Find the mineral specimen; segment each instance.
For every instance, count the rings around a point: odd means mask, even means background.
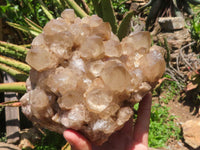
[[[126,37],[120,42],[117,36],[112,33],[109,23],[105,23],[102,19],[95,15],[86,17],[82,19],[76,17],[73,10],[68,9],[61,13],[61,18],[54,19],[47,23],[42,33],[33,40],[31,50],[27,53],[26,62],[33,68],[30,72],[30,76],[27,80],[27,93],[21,98],[22,110],[29,119],[48,129],[61,133],[68,128],[71,128],[79,131],[91,141],[99,145],[105,142],[112,133],[123,127],[124,123],[128,121],[133,114],[132,107],[135,103],[139,102],[145,94],[149,92],[165,71],[165,64],[161,47],[155,46],[151,47],[151,40],[149,32],[141,32],[133,33]]]

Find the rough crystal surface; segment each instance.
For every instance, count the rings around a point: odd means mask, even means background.
[[[86,17],[82,19],[76,17],[73,10],[69,9],[62,12],[61,18],[54,19],[47,23],[42,33],[33,40],[31,50],[27,53],[26,61],[33,68],[30,72],[30,76],[27,81],[27,93],[21,98],[22,106],[22,110],[29,119],[39,124],[43,127],[47,128],[56,132],[62,133],[65,129],[70,128],[77,130],[84,134],[91,141],[99,145],[105,142],[112,133],[123,127],[124,123],[128,121],[133,114],[132,106],[141,100],[143,96],[151,90],[157,81],[165,71],[165,64],[161,47],[155,46],[151,47],[150,33],[146,32],[141,32],[133,33],[126,37],[120,42],[116,35],[112,33],[109,23],[104,23],[102,19],[95,15]]]

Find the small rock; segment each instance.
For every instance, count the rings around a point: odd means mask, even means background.
[[[183,130],[183,134],[185,142],[186,143],[195,149],[199,147],[200,145],[200,120],[199,118],[197,119],[189,120],[185,122],[182,126]]]
[[[158,19],[159,25],[160,23],[161,29],[162,29],[166,31],[172,31],[180,29],[183,29],[185,25],[185,23],[184,18],[180,17],[161,17]]]
[[[20,142],[18,146],[20,149],[34,149],[34,145],[39,141],[41,140],[41,134],[39,130],[35,128],[31,128],[29,129],[24,129],[20,132],[20,136],[21,138]]]
[[[164,39],[166,38],[169,49],[172,49],[173,51],[179,49],[185,45],[186,45],[191,41],[191,37],[189,32],[188,29],[184,28],[185,29],[175,31],[173,32],[164,32],[164,33],[162,32],[157,35],[157,41],[160,41],[164,46]]]

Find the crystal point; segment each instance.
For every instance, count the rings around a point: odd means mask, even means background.
[[[132,33],[120,41],[118,37],[112,33],[110,24],[104,21],[96,15],[84,17],[83,19],[77,17],[72,9],[66,9],[61,13],[61,17],[50,21],[45,26],[42,33],[35,38],[32,43],[31,49],[27,54],[26,61],[32,68],[30,72],[30,76],[27,80],[27,93],[21,98],[22,110],[27,117],[34,122],[38,123],[40,126],[62,134],[65,130],[69,128],[80,131],[87,138],[95,144],[100,145],[107,141],[110,135],[116,131],[121,129],[124,125],[130,119],[133,114],[132,108],[134,104],[140,102],[145,95],[155,86],[155,84],[165,71],[165,62],[163,56],[163,48],[156,46],[151,46],[151,38],[149,32],[142,32]]]

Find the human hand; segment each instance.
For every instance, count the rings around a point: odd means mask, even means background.
[[[65,139],[69,142],[72,148],[72,150],[148,150],[148,136],[150,117],[152,98],[151,94],[149,92],[142,100],[139,105],[138,116],[138,117],[135,124],[133,129],[133,120],[131,119],[127,122],[121,130],[117,132],[110,136],[109,140],[103,144],[104,145],[98,146],[94,145],[91,143],[83,136],[77,132],[71,129],[64,131],[63,135]]]

